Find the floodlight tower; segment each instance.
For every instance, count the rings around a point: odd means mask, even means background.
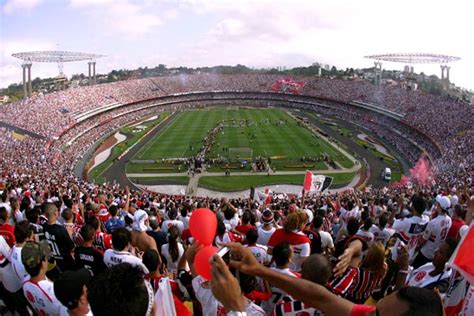
[[[375,82],[380,84],[377,80],[378,69],[377,68],[377,62],[381,65],[381,61],[386,61],[390,62],[403,63],[408,66],[405,66],[405,71],[410,79],[413,75],[414,69],[412,65],[417,64],[440,64],[441,70],[441,78],[443,85],[446,90],[449,85],[449,76],[450,66],[447,65],[448,63],[460,60],[462,58],[453,56],[437,54],[427,53],[398,53],[394,54],[383,54],[377,55],[363,56],[366,58],[375,60],[375,72],[376,80]]]
[[[63,67],[65,62],[73,62],[77,61],[90,60],[89,65],[89,84],[96,83],[95,64],[96,64],[95,60],[98,58],[104,57],[104,55],[64,51],[35,51],[33,52],[24,52],[12,54],[12,56],[20,59],[24,61],[22,65],[23,71],[23,87],[24,97],[31,97],[32,93],[31,70],[32,62],[45,62],[50,63],[55,62],[58,66],[59,74],[57,82],[62,83],[62,88],[65,87],[66,78],[63,72]],[[93,65],[93,75],[91,79],[91,62]]]

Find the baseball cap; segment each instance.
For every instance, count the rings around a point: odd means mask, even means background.
[[[54,283],[54,293],[56,297],[61,303],[63,305],[70,310],[75,309],[83,292],[83,286],[88,284],[92,276],[91,272],[83,267],[82,269],[75,271],[66,271],[61,274],[59,278]]]
[[[312,211],[308,209],[304,209],[305,214],[306,212],[307,218],[307,224],[312,223],[314,216],[313,212]]]
[[[134,221],[132,226],[133,230],[138,231],[146,231],[148,228],[146,224],[145,223],[146,219],[148,219],[148,215],[145,211],[140,209],[141,210],[137,210],[134,214]]]
[[[436,203],[437,201],[442,209],[447,210],[451,205],[450,199],[446,196],[438,195],[436,198]]]
[[[51,250],[47,241],[43,240],[44,241],[38,242],[30,241],[25,244],[22,249],[21,254],[21,259],[23,264],[26,268],[30,268],[32,269],[38,266],[44,258],[50,259],[51,255]]]
[[[261,221],[265,223],[269,223],[273,222],[274,218],[273,212],[271,210],[267,209],[262,213]]]

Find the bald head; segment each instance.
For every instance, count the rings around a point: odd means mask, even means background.
[[[320,254],[313,254],[304,260],[302,267],[302,278],[313,282],[317,284],[324,285],[328,282],[332,275],[331,265],[328,259],[324,256]]]
[[[44,213],[48,220],[48,221],[55,220],[57,216],[57,213],[58,209],[55,204],[51,203],[45,203],[44,206]]]

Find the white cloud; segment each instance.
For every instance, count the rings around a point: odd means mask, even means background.
[[[474,7],[469,1],[459,1],[446,6],[444,1],[419,1],[401,0],[395,5],[387,1],[372,0],[362,1],[337,0],[324,2],[311,0],[290,1],[278,0],[241,1],[221,0],[191,0],[188,6],[196,13],[203,16],[210,15],[217,16],[218,20],[204,35],[193,43],[189,43],[180,60],[196,65],[230,64],[245,63],[254,66],[295,66],[308,65],[315,61],[327,63],[342,67],[360,67],[373,66],[372,62],[362,56],[379,53],[406,52],[425,52],[447,54],[461,56],[464,60],[453,65],[451,78],[464,86],[472,86],[467,65],[473,65],[468,60],[474,53],[466,34],[474,28],[473,20],[468,16]],[[402,64],[384,64],[387,69],[402,69]],[[416,69],[433,69],[437,75],[439,67],[429,67],[415,66]]]
[[[39,5],[40,5],[43,0],[7,0],[2,9],[3,13],[6,14],[10,14],[18,12],[30,11]]]
[[[92,18],[99,26],[98,33],[102,31],[109,35],[118,35],[125,36],[129,39],[135,39],[152,32],[166,21],[176,18],[179,13],[175,10],[167,10],[163,12],[157,10],[156,6],[151,7],[150,3],[145,4],[130,0],[71,0],[70,5],[75,8],[83,10],[84,13]]]

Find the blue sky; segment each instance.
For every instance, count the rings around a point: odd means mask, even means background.
[[[372,62],[362,57],[369,54],[408,52],[427,52],[460,56],[462,60],[451,65],[451,80],[461,86],[474,89],[471,73],[474,68],[474,45],[472,39],[474,5],[470,0],[450,1],[400,0],[396,2],[381,0],[334,0],[328,1],[310,0],[61,0],[0,0],[0,88],[21,80],[21,61],[10,56],[14,52],[41,50],[67,50],[105,54],[105,58],[98,60],[97,69],[99,73],[122,68],[152,67],[161,63],[170,66],[210,66],[222,64],[234,65],[239,63],[255,67],[306,66],[316,61],[340,67],[370,67]],[[32,67],[33,77],[56,76],[58,71],[56,65],[36,63]],[[87,71],[87,62],[65,64],[64,71],[66,75]],[[440,75],[439,65],[427,66],[415,66],[415,70]],[[402,69],[404,65],[385,63],[384,69]]]

